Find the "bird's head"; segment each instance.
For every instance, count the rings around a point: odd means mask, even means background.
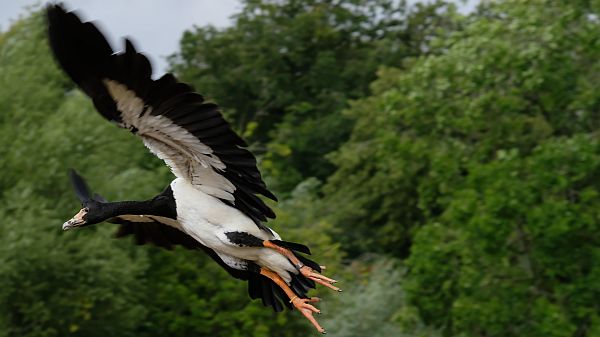
[[[82,207],[78,213],[72,218],[66,222],[62,226],[63,230],[67,230],[72,228],[79,227],[96,224],[102,222],[107,218],[106,214],[106,210],[102,207],[102,203],[92,199],[85,203],[82,203]]]
[[[72,228],[85,226],[99,223],[103,221],[107,218],[107,211],[103,205],[106,201],[101,197],[97,195],[91,196],[87,185],[84,179],[74,170],[70,170],[69,174],[72,185],[78,198],[81,202],[82,208],[74,217],[67,221],[62,226],[63,230],[67,230]]]

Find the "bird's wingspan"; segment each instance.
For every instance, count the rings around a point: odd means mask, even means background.
[[[59,64],[81,89],[92,99],[97,110],[107,119],[141,137],[146,146],[169,166],[176,176],[187,180],[198,189],[217,198],[242,211],[261,227],[260,222],[276,216],[258,195],[262,195],[276,201],[275,196],[268,190],[257,168],[255,157],[246,149],[247,145],[231,128],[221,114],[217,105],[205,102],[203,97],[186,84],[177,81],[173,75],[167,74],[156,80],[151,79],[152,70],[148,58],[137,52],[130,40],[125,40],[124,52],[115,53],[97,27],[89,22],[83,22],[72,12],[67,12],[59,5],[50,5],[47,10],[50,46]]]
[[[242,280],[248,281],[248,288],[249,294],[252,299],[260,298],[265,306],[271,306],[275,312],[281,312],[284,308],[283,304],[291,309],[291,306],[286,299],[285,295],[279,287],[267,278],[259,274],[245,270],[235,269],[226,264],[216,252],[200,243],[188,235],[178,229],[178,225],[175,220],[163,217],[150,215],[122,215],[109,220],[109,222],[119,224],[119,228],[115,236],[119,238],[133,236],[137,244],[153,244],[162,248],[171,249],[176,245],[192,250],[197,249],[202,250],[206,253],[233,277]],[[304,285],[300,277],[294,275],[292,285],[297,292],[305,296],[309,288],[315,288],[312,284]]]
[[[118,238],[129,236],[133,236],[137,244],[141,245],[149,243],[165,249],[171,249],[177,244],[189,249],[198,249],[200,244],[190,236],[180,230],[176,220],[159,216],[145,215],[122,215],[110,219],[107,221],[120,225],[115,235]]]

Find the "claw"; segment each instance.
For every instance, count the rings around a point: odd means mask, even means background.
[[[317,283],[329,288],[335,291],[341,292],[341,289],[335,286],[334,286],[330,283],[324,281],[318,278],[308,276],[310,277],[307,277]]]
[[[320,301],[320,298],[316,297],[310,298],[299,298],[283,279],[276,273],[266,268],[262,267],[260,269],[260,274],[270,279],[281,288],[290,299],[290,303],[291,303],[312,323],[319,332],[325,333],[325,330],[321,327],[313,316],[313,312],[314,313],[320,314],[321,311],[308,303],[316,303]]]
[[[340,289],[339,288],[332,285],[333,283],[337,283],[337,281],[333,279],[329,278],[314,271],[314,270],[307,266],[303,266],[303,267],[299,269],[303,276],[316,282],[335,291],[340,291]]]
[[[301,298],[295,297],[292,301],[293,305],[313,324],[318,331],[324,334],[326,333],[324,328],[322,328],[313,316],[313,312],[314,313],[320,314],[320,310],[309,304],[309,302],[318,302],[321,300],[317,297],[313,298]]]

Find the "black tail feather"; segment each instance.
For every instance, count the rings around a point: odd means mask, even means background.
[[[279,240],[269,240],[273,243],[281,247],[285,248],[302,253],[306,254],[311,255],[310,249],[307,246],[297,243]]]
[[[299,294],[304,293],[306,293],[309,289],[313,288],[314,290],[315,286],[314,282],[298,275],[294,275],[292,278],[291,286],[295,293]]]
[[[260,285],[261,279],[259,274],[256,274],[250,273],[250,277],[248,279],[248,292],[251,299],[257,299],[261,297],[261,287]]]
[[[320,265],[313,261],[299,254],[294,253],[295,256],[305,265],[318,272],[320,272],[322,271]]]
[[[297,278],[293,278],[291,284],[290,282],[290,286],[292,289],[296,294],[306,292],[308,289],[305,288],[301,283],[297,281]]]
[[[277,311],[277,307],[275,303],[276,299],[274,299],[274,294],[272,289],[271,282],[265,282],[269,279],[265,280],[261,280],[262,294],[263,294],[262,298],[262,302],[264,306],[273,306],[274,310]]]
[[[287,297],[284,291],[279,287],[272,283],[274,289],[277,296],[288,309],[292,310],[294,308],[293,307],[291,303]],[[283,310],[283,307],[280,309]]]
[[[254,270],[248,272],[246,280],[248,281],[248,291],[251,299],[256,299],[260,298],[264,306],[271,306],[275,312],[281,312],[286,307],[293,310],[293,305],[291,304],[287,295],[275,282]],[[291,279],[289,285],[293,292],[300,298],[309,298],[308,291],[316,287],[316,283],[299,273],[296,274],[290,273]],[[304,264],[316,267],[315,270],[320,270],[320,267],[315,262],[303,257],[299,257]]]
[[[303,277],[298,277],[296,281],[300,284],[308,291],[308,289],[314,289],[316,285],[316,284],[313,280]]]
[[[272,282],[269,282],[270,287],[273,294],[273,307],[275,312],[280,312],[284,310],[284,308],[281,302],[281,300],[280,295],[278,290],[282,289]],[[284,304],[285,302],[285,297],[284,299]]]

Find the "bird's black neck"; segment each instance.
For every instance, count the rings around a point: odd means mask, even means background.
[[[121,215],[155,215],[166,216],[159,211],[154,207],[155,203],[153,198],[149,200],[141,201],[124,201],[103,203],[101,207],[103,208],[103,212],[107,218],[109,218]]]
[[[123,215],[152,215],[166,217],[176,219],[177,217],[175,202],[171,188],[169,187],[159,195],[151,199],[143,201],[131,201],[103,202],[98,204],[98,209],[88,216],[100,218],[102,219],[94,219],[94,222],[98,222],[118,216]]]

